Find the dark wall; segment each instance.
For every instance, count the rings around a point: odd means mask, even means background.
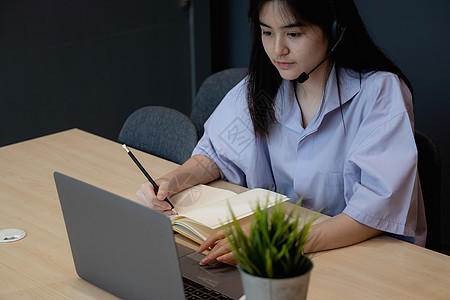
[[[247,67],[250,49],[249,23],[247,17],[248,1],[236,0],[229,0],[225,1],[211,1],[211,37],[212,59],[212,72],[214,73],[227,68],[234,67]]]
[[[16,0],[0,2],[0,146],[70,128],[77,127],[113,139],[117,138],[120,129],[127,116],[137,108],[148,105],[165,105],[189,114],[191,105],[188,12],[180,10],[180,0],[150,1],[91,0],[64,1],[55,0]]]
[[[450,42],[448,38],[450,29],[450,19],[447,14],[450,10],[450,2],[446,0],[433,0],[429,1],[411,0],[380,0],[374,1],[354,0],[372,36],[409,78],[414,88],[415,94],[415,118],[416,128],[431,137],[440,149],[443,169],[441,214],[443,242],[448,246],[450,242],[450,186],[450,136],[448,132],[450,125],[450,96],[448,96],[450,61],[449,57],[450,49]],[[227,59],[228,67],[244,67],[248,65],[249,47],[249,27],[245,13],[248,7],[247,1],[231,0],[227,1],[230,14],[223,23],[229,25],[223,32],[227,41],[227,54],[223,55]]]

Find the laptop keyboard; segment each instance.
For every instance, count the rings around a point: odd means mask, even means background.
[[[209,299],[218,299],[222,300],[229,299],[233,299],[229,297],[211,289],[195,282],[184,277],[183,276],[183,281],[185,294],[185,298],[188,300]]]

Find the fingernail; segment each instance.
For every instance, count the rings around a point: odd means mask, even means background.
[[[204,259],[200,261],[199,264],[203,266],[204,265],[206,264],[206,260]]]

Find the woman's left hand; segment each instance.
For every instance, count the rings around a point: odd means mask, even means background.
[[[232,251],[228,243],[227,238],[228,233],[224,229],[217,231],[213,234],[202,244],[201,244],[197,250],[198,254],[202,252],[209,248],[211,248],[210,252],[200,261],[200,265],[205,265],[212,261],[217,260],[217,261],[233,265],[236,265],[236,261],[234,260],[234,256]]]

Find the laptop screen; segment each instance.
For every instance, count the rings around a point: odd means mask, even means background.
[[[121,298],[134,299],[184,299],[185,294],[183,286],[182,272],[189,279],[203,284],[209,288],[217,289],[226,295],[238,299],[243,293],[239,273],[234,267],[222,265],[201,267],[198,263],[198,254],[188,248],[177,246],[183,250],[178,253],[169,218],[163,214],[132,201],[55,171],[54,176],[75,265],[77,273],[81,278]]]

